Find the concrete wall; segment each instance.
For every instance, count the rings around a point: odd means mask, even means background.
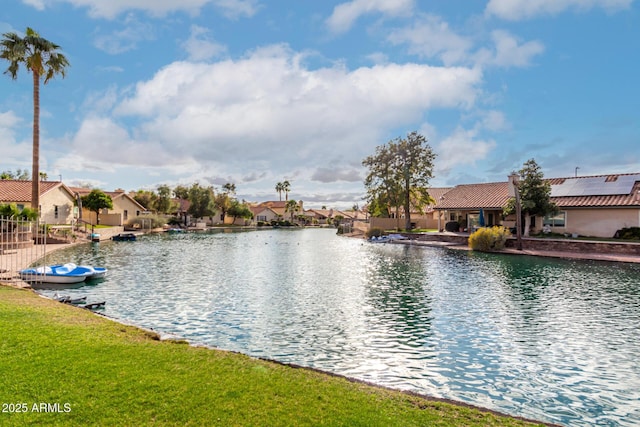
[[[73,219],[73,212],[74,200],[67,192],[60,189],[55,189],[48,192],[41,197],[40,204],[41,208],[40,219],[48,224],[70,224]],[[55,213],[56,205],[58,209],[58,213],[57,218]]]
[[[576,234],[584,236],[603,237],[609,238],[613,237],[616,231],[622,228],[629,227],[636,227],[640,226],[640,209],[636,208],[599,208],[597,209],[560,209],[566,213],[565,227],[552,227],[552,232],[563,233]],[[536,222],[536,230],[542,229],[542,218],[538,218]]]
[[[405,218],[378,218],[372,217],[370,220],[370,228],[381,228],[385,230],[394,230],[398,228],[404,229],[405,225]],[[411,222],[415,224],[415,228],[424,229],[437,229],[438,227],[437,214],[432,215],[430,214],[425,216],[415,217],[411,216]],[[444,227],[444,220],[441,220],[441,227]]]

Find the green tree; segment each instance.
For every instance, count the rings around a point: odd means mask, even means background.
[[[291,185],[289,181],[287,180],[286,180],[282,182],[282,191],[285,192],[285,201],[288,201],[288,195],[291,189]]]
[[[111,197],[102,191],[98,189],[93,189],[88,195],[81,197],[82,205],[83,207],[88,209],[91,211],[96,213],[96,224],[100,224],[99,217],[100,210],[105,208],[109,209],[113,209],[113,203]]]
[[[134,200],[135,200],[143,206],[144,206],[146,210],[150,211],[154,209],[154,205],[157,199],[157,195],[153,191],[145,190],[138,190],[133,196]]]
[[[232,216],[235,223],[236,218],[242,218],[249,219],[253,218],[253,214],[246,202],[240,202],[236,199],[232,199],[231,204],[228,210],[228,214]]]
[[[190,205],[187,211],[188,213],[196,218],[202,218],[206,216],[212,216],[215,212],[215,207],[214,203],[215,199],[215,195],[212,187],[201,187],[198,183],[194,183],[188,192],[188,198]]]
[[[284,190],[284,186],[282,182],[278,182],[275,187],[275,189],[279,196],[279,200],[282,201],[281,196],[281,195]]]
[[[232,206],[232,202],[235,200],[233,197],[236,191],[236,186],[232,183],[227,183],[222,187],[223,191],[215,196],[215,205],[217,209],[221,211],[221,218],[223,222],[226,215],[229,210]]]
[[[157,197],[155,201],[155,208],[158,213],[167,214],[172,210],[171,191],[170,187],[166,185],[160,185],[157,189]]]
[[[17,169],[15,173],[10,170],[7,171],[3,171],[0,175],[0,179],[3,180],[29,180],[30,177],[27,169],[23,170],[21,169]]]
[[[557,212],[557,206],[550,200],[551,190],[551,186],[549,182],[545,180],[540,167],[534,159],[529,159],[518,172],[519,177],[518,188],[521,205],[521,211],[524,218],[524,236],[529,236],[529,232],[531,221],[531,217],[535,215],[543,216]],[[515,198],[510,198],[503,210],[503,212],[506,216],[515,212]]]
[[[21,210],[18,209],[16,204],[0,204],[0,217],[12,218],[28,220],[34,220],[38,218],[38,214],[36,210],[26,207]]]
[[[428,193],[429,180],[433,177],[433,164],[435,155],[423,136],[414,131],[404,139],[398,138],[389,142],[385,145],[377,147],[375,155],[363,159],[363,165],[369,168],[369,172],[365,180],[369,203],[373,205],[395,207],[397,218],[399,213],[399,206],[403,207],[405,218],[405,229],[409,230],[411,226],[411,208],[421,210],[433,200]]]
[[[290,219],[292,223],[293,221],[293,217],[295,213],[300,211],[300,205],[297,201],[293,200],[288,200],[286,203],[285,208],[285,212],[290,212]]]
[[[179,185],[174,188],[173,192],[176,198],[178,198],[184,200],[188,200],[189,198],[189,188],[185,186],[181,185]]]
[[[32,74],[33,84],[33,138],[32,161],[32,187],[31,206],[38,211],[40,197],[39,184],[40,180],[39,163],[40,117],[40,81],[42,77],[46,85],[56,74],[64,77],[69,63],[67,59],[59,50],[59,46],[43,38],[35,31],[28,27],[24,38],[12,32],[3,34],[3,38],[0,42],[0,58],[9,61],[9,65],[5,73],[10,75],[14,81],[17,77],[20,66],[24,65],[28,72]]]

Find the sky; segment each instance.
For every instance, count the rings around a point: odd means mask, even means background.
[[[548,178],[618,173],[640,173],[640,0],[313,0],[11,0],[0,8],[0,33],[14,32],[23,37],[28,26],[58,45],[71,63],[64,78],[58,76],[41,87],[41,172],[70,186],[133,190],[198,183],[220,189],[226,182],[235,183],[238,197],[248,201],[278,200],[275,184],[288,179],[291,185],[290,199],[303,200],[305,208],[325,206],[339,208],[365,205],[363,158],[375,153],[376,147],[415,131],[425,136],[436,157],[432,187],[501,181],[533,157]],[[31,76],[22,68],[14,81],[7,73],[0,76],[0,170],[31,169],[33,105]]]

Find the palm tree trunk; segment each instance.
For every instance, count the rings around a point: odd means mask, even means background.
[[[40,183],[39,168],[39,136],[40,96],[40,77],[37,71],[32,70],[33,78],[33,136],[32,159],[32,190],[31,205],[38,213],[40,215],[39,211],[40,207],[39,196]]]

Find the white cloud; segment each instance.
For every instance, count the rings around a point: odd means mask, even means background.
[[[423,15],[413,23],[411,27],[404,28],[392,31],[388,36],[388,40],[395,44],[408,44],[408,49],[409,53],[428,58],[439,57],[445,65],[457,64],[462,63],[466,60],[468,51],[472,48],[473,44],[471,40],[457,34],[449,28],[448,24],[439,17],[434,15]]]
[[[402,16],[411,13],[414,7],[414,0],[352,0],[352,1],[340,4],[335,7],[332,14],[325,22],[332,33],[342,33],[347,32],[358,18],[363,15],[371,13],[379,13],[390,16]]]
[[[544,52],[544,45],[538,41],[531,41],[520,44],[519,40],[508,32],[503,30],[496,30],[491,33],[491,37],[496,47],[492,50],[484,48],[474,54],[474,59],[477,64],[482,65],[490,65],[502,67],[525,67],[530,65],[532,58]]]
[[[195,25],[191,25],[191,31],[190,38],[182,44],[188,55],[188,59],[192,61],[201,61],[210,59],[220,55],[226,51],[226,47],[224,45],[214,42],[209,36],[210,31],[206,28]]]
[[[506,20],[521,20],[543,15],[556,15],[567,10],[572,9],[580,11],[587,11],[594,8],[601,8],[608,12],[613,12],[627,8],[632,4],[633,0],[490,0],[486,7],[485,12],[488,15],[493,15]]]
[[[97,18],[114,19],[120,14],[128,11],[139,10],[154,16],[163,16],[173,12],[182,11],[196,16],[204,6],[211,4],[218,8],[224,16],[233,19],[245,16],[250,18],[258,11],[257,0],[23,0],[24,3],[30,5],[39,10],[43,10],[57,2],[66,2],[76,7],[88,8],[90,17]]]
[[[492,140],[486,140],[478,139],[478,128],[468,130],[458,127],[452,134],[439,143],[435,150],[437,154],[437,158],[436,165],[437,175],[442,174],[446,176],[453,167],[461,165],[475,165],[477,161],[484,159],[490,151],[496,147],[496,142]]]
[[[97,150],[113,165],[128,163],[148,168],[170,163],[176,169],[193,170],[195,164],[217,176],[235,174],[238,181],[247,176],[267,173],[269,177],[297,173],[309,180],[314,173],[316,179],[326,179],[327,167],[340,172],[335,177],[346,182],[355,180],[354,166],[385,141],[388,129],[409,126],[433,108],[468,109],[475,103],[483,77],[479,69],[433,67],[415,64],[388,64],[349,70],[340,65],[312,70],[304,65],[304,55],[292,51],[286,46],[269,46],[254,51],[239,60],[226,60],[211,64],[183,62],[175,62],[160,70],[152,79],[139,83],[128,97],[118,102],[113,111],[122,123],[139,123],[127,128],[101,116],[108,113],[97,112],[85,121],[75,138],[75,143],[87,157]]]
[[[94,45],[98,48],[110,54],[119,54],[127,51],[136,49],[139,42],[153,40],[155,36],[153,28],[150,24],[141,22],[131,13],[124,19],[124,28],[107,35],[99,35],[94,38]]]
[[[2,153],[2,162],[6,165],[16,164],[23,168],[26,163],[24,159],[28,159],[30,165],[32,145],[32,141],[16,141],[16,128],[22,125],[23,120],[12,111],[0,112],[0,153]]]

